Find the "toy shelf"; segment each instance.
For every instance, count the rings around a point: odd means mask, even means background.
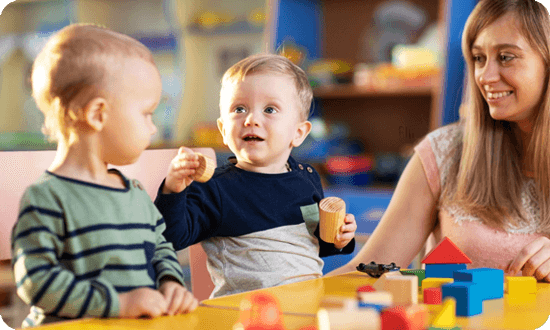
[[[376,89],[350,84],[343,84],[341,85],[330,85],[318,87],[314,89],[314,97],[321,99],[353,98],[364,98],[382,96],[394,97],[409,96],[422,96],[431,97],[434,90],[434,86],[398,86],[392,87],[390,86],[383,89]]]

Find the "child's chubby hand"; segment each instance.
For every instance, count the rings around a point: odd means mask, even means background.
[[[506,269],[507,275],[514,276],[521,270],[523,276],[534,276],[539,281],[550,282],[550,239],[546,237],[540,237],[523,247],[515,258]]]
[[[162,294],[169,305],[166,312],[167,315],[174,315],[186,313],[191,312],[197,308],[198,302],[196,298],[183,286],[178,282],[169,279],[164,281],[164,277],[160,285],[159,290]]]
[[[165,194],[172,193],[178,193],[184,190],[188,186],[190,185],[193,180],[192,176],[195,174],[195,170],[199,167],[199,163],[198,156],[191,149],[184,147],[180,147],[176,156],[172,160],[170,164],[164,185],[161,192]]]
[[[168,303],[165,298],[159,291],[145,287],[132,290],[128,292],[119,294],[119,299],[120,311],[119,316],[122,318],[136,318],[144,316],[149,317],[157,317],[166,313],[168,307]]]
[[[340,231],[337,235],[335,239],[334,245],[337,249],[341,249],[345,247],[354,237],[357,226],[354,215],[352,214],[346,214],[344,221],[344,225],[340,226]]]

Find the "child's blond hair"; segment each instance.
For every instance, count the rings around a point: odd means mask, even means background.
[[[43,131],[53,141],[63,140],[68,141],[78,122],[83,119],[83,108],[93,99],[97,97],[103,97],[109,100],[116,95],[116,91],[109,91],[109,82],[112,77],[112,68],[119,66],[121,61],[129,57],[142,59],[155,64],[152,55],[148,48],[136,40],[126,35],[96,25],[86,24],[74,24],[61,29],[50,39],[34,61],[31,75],[33,96],[39,108],[45,116]]]
[[[223,109],[224,100],[228,98],[229,87],[242,80],[248,75],[259,73],[276,73],[290,76],[294,81],[302,112],[302,119],[307,120],[309,116],[313,97],[313,93],[306,74],[302,69],[283,56],[271,54],[258,54],[247,57],[235,64],[227,70],[222,78],[220,96],[220,109]]]

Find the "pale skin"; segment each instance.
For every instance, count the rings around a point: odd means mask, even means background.
[[[101,97],[94,98],[84,105],[81,117],[70,137],[59,141],[55,158],[48,170],[56,174],[114,188],[125,188],[124,182],[120,176],[108,172],[108,164],[125,165],[135,162],[141,153],[149,145],[151,137],[156,133],[156,127],[150,119],[159,102],[162,88],[158,71],[154,65],[139,59],[125,59],[120,66],[113,68],[113,77],[118,77],[111,87],[117,91],[117,100]],[[166,276],[161,279],[159,290],[148,288],[139,288],[119,295],[119,316],[123,318],[152,317],[163,315],[173,315],[190,312],[197,308],[198,300],[174,278]],[[147,86],[140,84],[136,86],[135,81],[148,81]]]
[[[228,146],[237,158],[237,167],[253,172],[274,174],[287,172],[286,164],[291,152],[292,148],[300,145],[311,131],[311,123],[300,114],[304,111],[300,106],[293,80],[287,76],[280,74],[255,73],[246,77],[243,81],[231,87],[231,94],[221,108],[221,116],[218,120],[218,127],[224,139],[224,144]],[[199,164],[197,156],[190,148],[181,147],[169,167],[162,193],[179,193],[192,183],[194,173]],[[353,239],[357,226],[353,214],[347,214],[334,243],[336,248],[342,249]],[[260,137],[261,141],[246,141],[245,137],[252,136]]]
[[[542,96],[545,69],[541,55],[532,48],[515,25],[515,17],[508,14],[498,19],[480,32],[473,45],[472,53],[475,63],[474,74],[476,84],[488,102],[491,116],[496,119],[514,122],[525,146],[529,144],[532,134],[534,113]],[[437,223],[437,198],[432,194],[418,155],[415,154],[404,171],[395,190],[393,197],[377,228],[357,256],[346,265],[328,274],[333,275],[354,271],[357,264],[373,261],[380,263],[395,262],[399,265],[408,265],[421,248]],[[533,276],[540,281],[550,282],[550,240],[546,237],[539,237],[521,249],[505,270],[510,277],[521,271],[522,275]],[[524,169],[529,172],[530,167],[525,160]],[[527,76],[531,81],[525,82]]]

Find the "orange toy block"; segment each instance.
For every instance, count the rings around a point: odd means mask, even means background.
[[[336,236],[340,230],[341,227],[344,223],[346,203],[340,198],[336,197],[326,197],[320,201],[319,206],[320,211],[319,216],[319,235],[322,240],[329,243],[334,243]]]
[[[472,263],[471,259],[466,256],[448,237],[444,237],[444,239],[435,247],[432,250],[422,261],[422,263],[427,264],[467,264]]]
[[[443,303],[443,306],[441,310],[435,317],[432,322],[432,327],[439,328],[453,328],[456,323],[456,301],[452,298],[446,298]]]
[[[240,311],[240,320],[233,326],[233,330],[257,330],[261,329],[266,330],[286,330],[284,325],[282,313],[279,302],[276,297],[268,293],[257,292],[252,294],[241,302]]]
[[[397,329],[404,330],[423,330],[427,328],[429,324],[429,312],[425,305],[412,305],[410,306],[396,306],[385,310],[380,314],[381,322],[381,330],[393,330]]]
[[[385,281],[384,290],[390,292],[393,297],[393,303],[396,305],[403,305],[418,304],[418,281],[416,277],[410,276],[394,276],[392,277],[388,277],[386,283]]]
[[[521,296],[529,294],[535,294],[537,289],[536,284],[537,282],[534,276],[506,276],[504,280],[505,280],[505,284],[506,292],[509,296]]]

